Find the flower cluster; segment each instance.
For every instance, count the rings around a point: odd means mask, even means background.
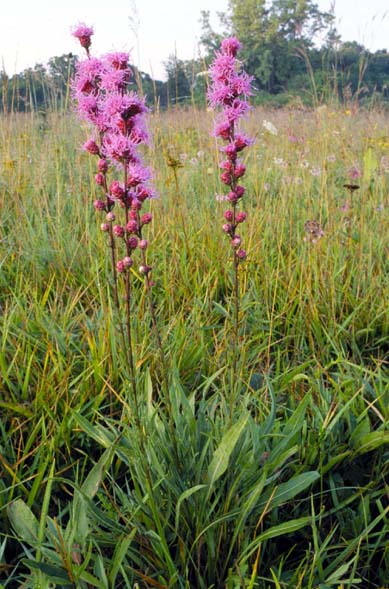
[[[73,33],[87,53],[87,58],[78,63],[75,77],[72,86],[72,92],[77,104],[79,116],[93,125],[95,131],[94,136],[88,139],[84,145],[84,150],[97,157],[95,181],[104,193],[103,199],[98,199],[93,203],[96,210],[105,213],[105,220],[101,225],[102,231],[110,233],[112,244],[114,240],[122,242],[125,254],[123,258],[115,262],[116,270],[120,273],[126,272],[133,264],[133,251],[138,248],[142,251],[142,263],[139,269],[141,273],[146,274],[152,269],[145,263],[145,251],[149,243],[142,236],[142,228],[151,222],[151,213],[141,213],[144,202],[154,196],[150,182],[151,174],[149,168],[144,165],[139,152],[139,145],[147,143],[148,137],[145,121],[145,114],[148,110],[143,100],[133,91],[128,88],[133,75],[129,65],[129,54],[120,52],[109,53],[100,58],[91,57],[89,51],[93,30],[82,23],[74,29]],[[117,206],[123,209],[123,221],[119,224],[113,209]],[[108,172],[121,174],[120,180],[116,178],[108,182]]]
[[[226,145],[222,149],[226,158],[221,162],[221,180],[229,189],[225,199],[230,202],[232,208],[225,211],[224,215],[226,222],[223,226],[223,231],[229,236],[234,252],[235,261],[244,260],[246,256],[246,250],[240,248],[241,242],[241,237],[236,231],[239,224],[244,222],[247,216],[245,212],[238,210],[238,206],[245,192],[245,188],[239,184],[239,179],[246,173],[246,167],[239,158],[239,154],[248,146],[252,144],[252,140],[243,133],[238,132],[237,127],[238,122],[247,112],[249,108],[247,99],[252,93],[252,79],[242,68],[241,63],[236,57],[241,45],[237,38],[232,37],[223,40],[220,51],[216,53],[215,59],[209,70],[209,74],[212,82],[208,91],[208,100],[212,108],[222,107],[222,111],[214,130],[215,135],[225,141]]]

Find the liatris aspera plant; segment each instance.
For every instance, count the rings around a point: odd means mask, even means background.
[[[79,116],[90,123],[94,129],[93,135],[84,145],[84,149],[96,158],[96,183],[103,191],[103,198],[95,200],[94,209],[106,215],[100,229],[108,234],[112,260],[114,302],[120,318],[121,307],[118,292],[118,276],[124,276],[126,296],[126,329],[121,323],[121,333],[129,368],[136,411],[139,420],[131,325],[131,270],[136,252],[140,252],[139,272],[144,278],[149,298],[151,315],[162,359],[164,380],[168,379],[166,366],[151,296],[150,267],[147,262],[146,253],[148,242],[144,235],[144,228],[153,220],[150,212],[141,213],[144,203],[156,195],[150,183],[151,171],[143,162],[138,148],[149,141],[145,123],[146,104],[129,86],[133,75],[129,65],[129,54],[118,52],[110,53],[100,58],[90,56],[92,29],[81,23],[72,32],[87,53],[87,59],[78,62],[72,88],[74,97],[77,103]]]
[[[241,48],[241,43],[234,37],[223,39],[220,51],[216,52],[215,58],[209,69],[209,74],[212,82],[208,91],[208,99],[212,108],[221,107],[221,113],[216,122],[213,134],[225,141],[226,145],[222,149],[226,158],[220,164],[222,171],[220,176],[221,180],[229,189],[228,193],[224,199],[230,202],[230,207],[223,213],[226,222],[223,226],[223,230],[230,241],[233,252],[234,282],[234,315],[233,338],[233,375],[236,375],[237,362],[240,296],[239,289],[239,264],[246,259],[246,250],[241,247],[242,239],[237,227],[246,220],[247,214],[240,209],[242,198],[245,193],[245,189],[239,182],[246,172],[246,167],[238,157],[244,149],[252,143],[251,139],[239,131],[238,126],[240,119],[247,113],[249,106],[247,98],[252,94],[252,78],[243,70],[241,62],[237,58],[238,52]]]

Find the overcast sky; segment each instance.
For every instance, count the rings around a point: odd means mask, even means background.
[[[199,56],[200,16],[201,10],[211,10],[212,22],[217,26],[216,11],[226,11],[229,0],[13,0],[2,0],[1,4],[6,7],[0,9],[0,57],[8,75],[38,63],[46,63],[49,57],[71,52],[78,53],[78,45],[70,35],[70,27],[79,22],[94,26],[93,50],[97,54],[112,50],[131,50],[133,63],[158,78],[164,78],[163,61],[176,51],[178,58],[187,59]],[[389,0],[336,0],[335,7],[338,29],[344,40],[356,40],[374,51],[383,48],[389,49]],[[319,8],[329,10],[332,0],[318,0]]]

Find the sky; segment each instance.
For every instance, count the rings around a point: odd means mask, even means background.
[[[93,50],[96,55],[112,50],[131,51],[133,63],[158,79],[165,79],[163,62],[173,53],[183,60],[199,57],[199,39],[201,34],[200,15],[202,10],[210,10],[211,21],[216,29],[218,24],[217,11],[226,12],[229,0],[13,0],[0,0],[0,62],[9,75],[38,63],[46,63],[50,57],[71,52],[80,54],[78,43],[69,35],[72,25],[83,22],[94,27]],[[384,48],[389,49],[389,0],[335,0],[335,12],[337,19],[337,27],[343,40],[356,40],[373,51]],[[329,10],[333,0],[316,0],[322,10]]]

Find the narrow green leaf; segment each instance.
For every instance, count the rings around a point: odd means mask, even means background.
[[[244,555],[240,563],[245,562],[257,549],[259,544],[267,540],[287,534],[294,532],[310,524],[312,520],[310,516],[292,520],[278,525],[273,526],[255,538],[247,547],[244,553]]]
[[[12,526],[17,536],[31,545],[35,545],[38,539],[39,527],[38,521],[31,510],[22,499],[17,499],[8,505],[7,514]]]
[[[181,494],[177,502],[175,520],[175,529],[176,533],[177,533],[179,522],[180,510],[182,502],[193,494],[195,493],[206,486],[205,484],[199,484],[188,489]]]
[[[389,444],[389,432],[385,431],[374,431],[360,436],[356,439],[353,440],[353,445],[356,449],[359,454],[363,454],[376,449],[386,444]]]
[[[67,573],[65,569],[47,563],[39,562],[34,561],[29,559],[23,559],[23,563],[31,569],[39,571],[48,577],[49,581],[56,584],[59,584],[64,587],[73,587],[73,583],[69,578]]]
[[[120,566],[122,565],[123,561],[136,534],[137,531],[135,527],[128,535],[123,537],[116,545],[114,553],[112,559],[112,564],[111,569],[109,575],[109,581],[112,587],[115,587],[116,578],[119,572]]]
[[[224,473],[227,470],[230,457],[242,432],[246,426],[248,419],[248,415],[246,415],[231,427],[224,435],[218,447],[215,451],[211,462],[209,466],[207,476],[210,488],[211,489],[214,484]]]
[[[274,494],[270,505],[272,509],[292,499],[311,485],[320,478],[320,474],[316,471],[309,471],[295,476],[286,482],[280,484]],[[271,495],[271,491],[269,489],[260,504],[260,507],[265,506],[268,500]]]

